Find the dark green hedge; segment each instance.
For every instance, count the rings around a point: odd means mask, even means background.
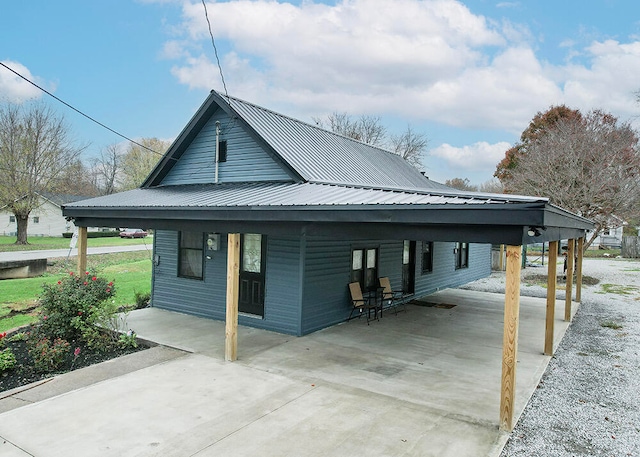
[[[91,238],[112,237],[118,237],[120,232],[116,231],[107,231],[105,232],[87,232],[87,238]],[[65,232],[62,234],[64,238],[72,238],[73,233],[71,232]]]

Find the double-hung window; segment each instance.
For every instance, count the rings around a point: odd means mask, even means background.
[[[178,276],[183,277],[197,279],[203,279],[204,249],[204,237],[202,232],[195,232],[181,231],[179,234],[179,247],[178,270]]]

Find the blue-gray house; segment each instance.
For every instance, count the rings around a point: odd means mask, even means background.
[[[430,180],[393,153],[333,133],[234,98],[212,92],[139,189],[66,205],[63,213],[81,226],[129,226],[155,229],[152,306],[224,321],[227,284],[227,233],[240,233],[239,324],[300,336],[346,320],[351,310],[347,284],[358,280],[366,290],[375,286],[379,277],[389,277],[393,288],[417,297],[490,275],[492,242],[519,246],[528,242],[580,238],[591,223],[550,204],[545,198],[460,192]]]

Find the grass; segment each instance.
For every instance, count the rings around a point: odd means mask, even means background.
[[[75,262],[68,262],[65,257],[57,260],[53,259],[52,265],[48,267],[48,271],[43,277],[4,280],[0,281],[0,327],[0,333],[27,324],[36,320],[37,310],[37,300],[43,283],[55,283],[61,277],[76,269]],[[116,288],[115,303],[121,306],[135,305],[135,292],[149,292],[151,288],[151,273],[152,265],[150,252],[142,251],[121,253],[94,255],[88,256],[88,269],[96,271],[102,276],[114,281]]]
[[[622,329],[623,327],[622,325],[617,323],[613,321],[606,321],[602,323],[601,322],[601,327],[610,328],[616,330]]]
[[[8,236],[0,236],[0,252],[7,252],[33,250],[69,249],[71,239],[60,237],[28,237],[28,245],[15,245],[16,238]],[[104,237],[100,238],[87,238],[87,247],[123,246],[147,244],[151,250],[153,237],[130,239],[122,239],[118,237]]]
[[[610,293],[620,295],[627,295],[625,296],[633,295],[639,292],[640,290],[637,286],[610,284],[606,283],[601,285],[602,288],[602,292],[597,292],[602,294],[606,294]]]

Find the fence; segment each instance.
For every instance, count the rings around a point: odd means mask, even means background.
[[[622,238],[621,253],[622,258],[640,258],[640,237],[636,236],[623,236]]]

